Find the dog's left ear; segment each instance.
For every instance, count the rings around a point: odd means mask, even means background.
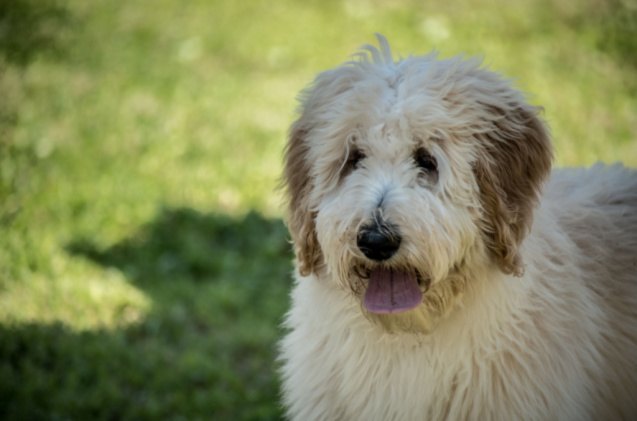
[[[474,168],[480,191],[480,198],[483,210],[483,235],[492,258],[499,266],[503,272],[521,276],[523,272],[522,262],[517,249],[531,226],[533,209],[538,201],[542,183],[550,171],[552,159],[552,150],[547,129],[538,116],[540,109],[528,105],[521,100],[512,100],[503,103],[481,104],[486,106],[490,129],[478,136],[480,142],[479,155]]]

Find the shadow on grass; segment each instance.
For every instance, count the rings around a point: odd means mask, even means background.
[[[275,343],[280,334],[279,325],[287,304],[287,292],[290,286],[290,249],[282,220],[265,218],[253,212],[239,219],[224,214],[205,214],[189,209],[164,209],[153,221],[141,227],[134,235],[107,249],[100,249],[88,239],[80,239],[67,246],[71,254],[123,272],[130,281],[153,300],[150,312],[126,327],[112,330],[74,332],[59,324],[50,325],[32,324],[0,327],[0,419],[277,419],[281,417],[275,368]],[[121,308],[121,319],[129,318],[131,309]]]
[[[135,235],[105,250],[98,249],[90,240],[81,239],[69,244],[67,249],[73,254],[84,256],[102,265],[118,268],[139,285],[145,286],[159,282],[171,282],[182,279],[198,282],[214,282],[226,277],[232,278],[245,277],[258,282],[278,274],[276,264],[289,262],[289,245],[286,240],[287,232],[281,220],[266,219],[254,211],[239,219],[223,214],[203,214],[190,208],[162,209],[155,220],[139,229]],[[236,282],[247,282],[241,279]]]
[[[71,23],[70,15],[58,0],[0,0],[0,55],[4,56],[9,62],[20,65],[25,65],[29,62],[38,54],[44,52],[51,52],[58,55],[62,51],[60,47],[66,29]]]
[[[67,9],[57,0],[0,0],[0,169],[0,204],[0,226],[11,223],[21,208],[23,196],[28,190],[31,170],[39,163],[34,144],[15,145],[14,140],[14,130],[19,119],[21,102],[26,93],[26,89],[15,74],[19,74],[38,56],[45,55],[59,59],[69,51],[64,47],[70,44],[69,40],[75,22]]]

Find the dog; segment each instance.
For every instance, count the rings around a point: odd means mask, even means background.
[[[509,81],[482,66],[480,60],[457,57],[440,60],[435,53],[395,61],[386,38],[379,36],[379,47],[364,46],[351,62],[320,74],[300,96],[300,115],[291,127],[285,152],[283,182],[289,205],[288,225],[295,253],[295,283],[279,351],[283,401],[290,420],[584,420],[637,419],[637,172],[619,165],[552,170],[552,149],[548,130],[540,114]]]

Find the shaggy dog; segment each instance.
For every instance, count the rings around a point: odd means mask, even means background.
[[[637,173],[620,165],[551,171],[552,152],[547,130],[534,107],[502,77],[480,67],[479,61],[456,58],[441,60],[432,55],[394,61],[387,42],[379,36],[380,48],[367,46],[354,61],[320,74],[301,97],[301,115],[291,128],[285,158],[284,180],[289,201],[289,226],[296,256],[296,281],[281,350],[284,401],[290,418],[301,420],[416,420],[420,419],[583,420],[637,419]]]

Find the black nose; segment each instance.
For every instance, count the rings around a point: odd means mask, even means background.
[[[401,243],[401,237],[396,228],[386,224],[375,224],[367,226],[363,226],[360,230],[357,237],[357,245],[363,254],[370,259],[377,261],[381,261],[386,260],[393,256],[399,248]]]

